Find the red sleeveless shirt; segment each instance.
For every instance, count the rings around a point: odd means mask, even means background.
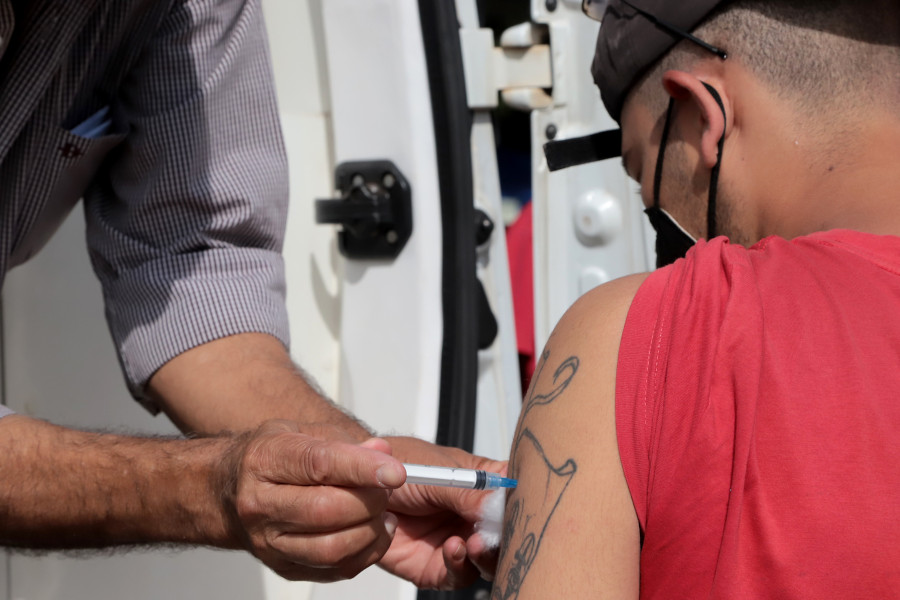
[[[900,598],[900,238],[833,230],[791,240],[768,238],[749,249],[728,244],[724,237],[697,244],[683,260],[650,275],[636,295],[626,321],[617,366],[616,409],[618,443],[625,474],[642,529],[641,599]]]

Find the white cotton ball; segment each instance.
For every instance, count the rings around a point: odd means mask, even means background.
[[[499,547],[501,541],[503,521],[506,502],[506,488],[499,488],[490,493],[482,505],[482,511],[481,520],[476,523],[476,529],[480,534],[486,547],[491,549]]]

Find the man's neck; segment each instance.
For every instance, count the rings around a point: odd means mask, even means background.
[[[791,179],[772,182],[767,196],[783,207],[770,212],[773,219],[763,225],[763,229],[789,239],[819,231],[834,229],[849,229],[878,234],[900,235],[900,121],[892,116],[885,119],[871,119],[840,139],[832,138],[834,143],[830,149],[812,148],[791,165],[793,173],[786,174]],[[784,187],[781,194],[771,186]]]

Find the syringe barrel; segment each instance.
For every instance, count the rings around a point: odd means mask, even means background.
[[[404,464],[407,474],[407,483],[416,484],[433,485],[449,487],[461,487],[473,489],[484,489],[485,475],[484,471],[459,468]]]

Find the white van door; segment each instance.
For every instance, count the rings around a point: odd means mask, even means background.
[[[610,127],[588,73],[597,25],[582,16],[576,0],[264,0],[291,174],[291,207],[285,251],[294,358],[339,402],[380,433],[414,435],[500,458],[508,454],[522,396],[516,324],[531,323],[532,346],[541,349],[557,319],[582,292],[603,281],[651,266],[654,258],[633,188],[614,161],[549,173],[541,149],[546,140],[573,137]],[[102,315],[100,293],[83,248],[83,224],[77,211],[37,258],[8,275],[2,295],[3,401],[19,412],[74,426],[120,428],[162,434],[173,433],[172,425],[148,415],[128,398]],[[98,599],[131,598],[264,598],[268,600],[487,599],[487,585],[459,592],[421,592],[375,568],[347,583],[320,585],[284,582],[248,555],[196,549],[177,553],[162,551],[106,557],[4,555],[0,570],[0,598]],[[514,315],[505,230],[516,205],[533,201],[533,313]],[[510,158],[511,139],[525,159]],[[315,224],[318,199],[323,222]]]
[[[402,174],[411,189],[412,233],[396,256],[348,255],[351,238],[373,234],[355,221],[337,227],[342,255],[339,401],[379,431],[404,432],[500,458],[508,455],[522,394],[505,234],[504,183],[498,163],[498,124],[514,110],[529,115],[526,173],[533,200],[533,346],[540,350],[559,317],[582,293],[611,279],[651,267],[653,257],[639,201],[619,164],[613,161],[549,173],[541,148],[547,140],[575,137],[615,126],[604,110],[589,73],[598,26],[581,13],[579,1],[494,2],[470,0],[452,2],[380,0],[361,5],[350,0],[329,0],[322,8],[337,184],[330,207],[376,200],[353,196],[353,176],[374,162],[383,166],[356,180],[377,195],[386,160]],[[412,598],[410,589],[377,573],[367,573],[355,581],[315,588],[314,598],[347,598],[377,589],[379,597]],[[487,598],[487,585],[460,592],[418,592],[418,599]],[[506,11],[524,14],[523,23],[503,23]],[[395,230],[376,218],[386,239]],[[347,207],[348,220],[363,218]]]

